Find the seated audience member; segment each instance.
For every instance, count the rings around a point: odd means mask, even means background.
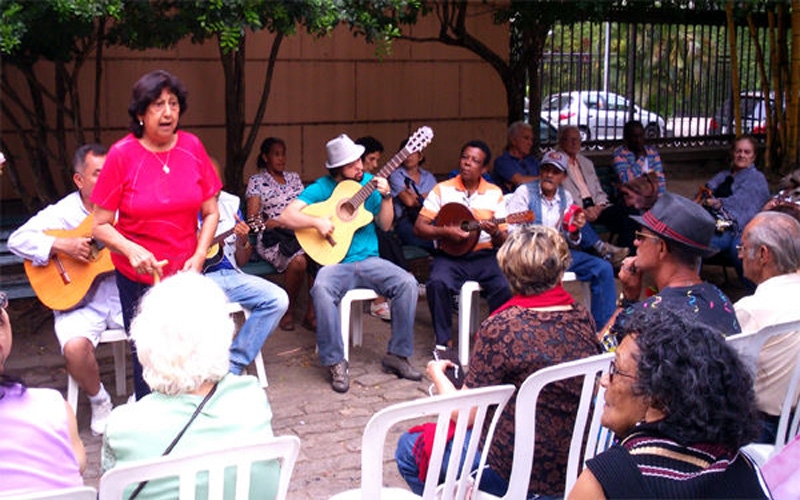
[[[397,265],[405,270],[410,269],[403,253],[402,244],[396,234],[390,229],[386,231],[376,227],[376,232],[378,239],[379,256]],[[382,143],[372,136],[365,136],[354,140],[355,144],[363,146],[364,152],[361,157],[365,172],[375,175],[379,171],[381,155],[385,151]],[[370,304],[370,314],[385,321],[391,321],[391,311],[390,306],[385,297],[380,296]]]
[[[242,445],[273,436],[271,425],[272,413],[265,393],[255,377],[229,374],[229,351],[235,323],[227,311],[227,299],[224,293],[211,279],[192,272],[185,272],[170,277],[152,287],[141,300],[139,312],[131,325],[131,337],[136,342],[145,380],[153,392],[135,403],[117,407],[109,417],[102,450],[102,468],[104,472],[116,466],[161,456],[184,428],[184,433],[178,438],[169,455],[201,453],[205,449],[228,445]],[[272,498],[277,486],[279,467],[273,461],[254,464],[250,487],[250,498]],[[150,481],[142,490],[143,497],[154,498],[177,497],[177,477],[164,480]],[[231,495],[234,484],[226,482],[227,495]],[[201,404],[203,410],[193,415]]]
[[[249,261],[252,251],[249,237],[250,227],[241,219],[240,202],[239,197],[221,190],[218,194],[218,206],[220,215],[215,238],[233,229],[233,233],[218,242],[219,248],[216,255],[206,265],[203,273],[210,278],[223,290],[230,301],[238,303],[250,311],[250,316],[244,323],[232,343],[230,350],[230,372],[236,375],[244,373],[260,351],[266,339],[273,331],[287,311],[289,304],[287,293],[279,286],[263,278],[243,273],[239,266],[245,265]],[[212,159],[218,174],[222,177],[219,164]]]
[[[520,185],[538,179],[539,173],[539,160],[530,153],[533,143],[533,129],[529,123],[522,121],[516,121],[509,126],[508,133],[508,143],[504,152],[495,159],[492,175],[493,180],[506,194],[512,192]]]
[[[712,255],[717,251],[709,245],[714,232],[715,223],[710,214],[697,204],[681,196],[667,192],[642,216],[631,217],[643,226],[636,234],[637,256],[626,258],[618,275],[622,288],[621,307],[614,319],[603,330],[602,340],[607,350],[613,350],[618,343],[617,335],[633,312],[640,309],[656,309],[685,310],[696,322],[704,324],[729,336],[741,331],[730,299],[719,289],[711,283],[703,282],[698,273],[700,258]],[[643,295],[643,275],[647,275],[653,280],[658,291],[654,295],[647,297]]]
[[[302,192],[303,185],[298,173],[286,171],[286,145],[282,139],[270,137],[263,140],[257,160],[259,171],[249,179],[246,192],[247,219],[261,219],[267,228],[256,236],[256,251],[262,259],[274,266],[278,272],[285,273],[284,285],[290,301],[288,310],[280,320],[279,327],[287,331],[294,330],[294,310],[299,306],[298,298],[303,282],[307,281],[309,291],[313,284],[313,276],[317,267],[299,246],[293,232],[281,226],[277,219],[286,206]],[[309,293],[302,327],[313,331],[316,327],[313,304]]]
[[[383,369],[405,379],[419,381],[423,375],[411,365],[409,359],[413,354],[414,319],[419,290],[415,278],[398,266],[379,257],[376,228],[389,229],[393,218],[393,208],[388,180],[363,173],[361,157],[365,147],[357,145],[344,133],[326,143],[328,174],[318,179],[304,190],[296,200],[289,204],[280,217],[281,222],[291,229],[315,228],[321,236],[330,237],[335,228],[329,217],[318,217],[301,212],[307,205],[328,201],[339,182],[350,180],[363,185],[372,182],[376,187],[361,207],[373,214],[373,221],[355,231],[343,260],[337,264],[327,265],[321,268],[312,291],[318,323],[317,338],[320,362],[330,371],[332,389],[343,394],[349,390],[349,363],[344,358],[344,347],[340,327],[338,305],[346,293],[353,288],[370,288],[391,300],[391,335],[382,364]]]
[[[706,185],[711,194],[702,202],[716,217],[730,223],[723,230],[718,223],[718,229],[711,242],[712,246],[719,249],[728,260],[734,263],[738,277],[743,278],[741,261],[738,256],[737,248],[741,241],[741,232],[752,218],[769,199],[769,189],[765,176],[756,168],[757,144],[753,136],[745,136],[735,140],[732,152],[733,163],[730,170],[725,170],[715,175]],[[751,291],[755,288],[751,282],[743,280],[745,287]]]
[[[616,148],[613,152],[613,166],[620,182],[624,184],[652,172],[658,178],[658,197],[666,193],[666,182],[663,167],[659,153],[654,147],[645,144],[645,132],[642,123],[636,120],[632,120],[625,123],[623,130],[623,145]],[[626,191],[625,187],[620,187],[626,204],[630,209],[640,212],[639,204],[632,201],[636,198]]]
[[[775,211],[788,214],[800,221],[800,169],[797,169],[783,177],[779,184],[779,191],[766,202],[761,211]]]
[[[593,249],[592,238],[600,239],[587,223],[584,214],[576,212],[571,227],[563,222],[573,204],[572,197],[562,184],[566,176],[566,155],[557,151],[549,151],[542,158],[539,180],[521,185],[507,201],[507,211],[513,213],[528,210],[534,211],[536,223],[561,230],[571,246],[572,263],[568,270],[575,273],[578,280],[589,282],[592,296],[591,305],[592,315],[598,327],[605,324],[614,313],[616,290],[612,265],[608,262],[585,251]]]
[[[756,331],[770,325],[800,320],[800,310],[797,306],[797,298],[800,294],[800,223],[789,215],[772,212],[764,212],[756,215],[744,229],[739,250],[745,277],[757,285],[754,295],[745,297],[733,305],[743,331]],[[762,348],[758,358],[758,367],[755,383],[756,400],[762,424],[762,431],[758,442],[774,443],[782,404],[800,353],[800,330],[769,339]]]
[[[419,246],[433,251],[434,246],[432,242],[421,239],[414,235],[413,228],[426,197],[436,184],[436,180],[433,174],[421,166],[425,163],[424,153],[421,151],[410,154],[397,170],[390,175],[389,180],[392,191],[395,219],[395,231],[403,244]],[[400,144],[400,149],[406,146],[407,139]]]
[[[92,413],[90,428],[94,436],[104,432],[106,420],[113,407],[110,396],[102,384],[95,355],[95,349],[103,332],[108,329],[123,329],[123,318],[119,295],[114,275],[108,274],[97,279],[85,297],[71,309],[63,311],[53,311],[55,332],[65,359],[67,372],[84,392],[90,401]],[[108,149],[98,144],[89,144],[79,147],[74,156],[72,178],[77,190],[37,213],[9,236],[8,247],[10,251],[28,260],[35,266],[55,265],[53,256],[59,254],[88,263],[93,248],[92,237],[56,237],[45,233],[49,230],[74,230],[92,213],[95,205],[89,199],[105,162]]]
[[[614,432],[622,441],[588,461],[569,496],[570,499],[626,498],[768,498],[761,485],[756,467],[739,449],[757,435],[757,419],[751,377],[748,370],[720,333],[699,322],[685,310],[639,309],[628,323],[608,373],[599,382],[606,389],[601,424]]]
[[[452,298],[466,281],[473,280],[479,283],[492,311],[504,304],[511,296],[508,284],[497,264],[496,250],[506,239],[506,224],[496,224],[492,219],[506,217],[502,190],[482,177],[491,158],[489,147],[483,141],[473,140],[466,143],[461,149],[460,155],[459,174],[455,177],[437,184],[430,192],[425,200],[414,227],[414,232],[419,238],[427,240],[439,240],[438,248],[445,249],[447,243],[458,245],[467,242],[472,233],[463,230],[459,222],[452,225],[435,224],[434,220],[448,218],[447,213],[441,213],[443,207],[449,204],[464,205],[479,224],[477,243],[463,254],[451,255],[444,251],[439,252],[432,261],[429,280],[426,285],[426,296],[433,324],[437,345],[452,346],[451,333],[453,312]]]
[[[3,435],[0,444],[0,497],[21,495],[63,488],[83,486],[82,473],[87,463],[85,450],[78,433],[77,423],[72,409],[57,390],[49,389],[29,388],[18,378],[5,372],[5,362],[10,354],[12,346],[12,330],[6,309],[8,302],[6,292],[0,292],[0,425]]]
[[[510,235],[498,253],[499,264],[515,295],[483,322],[476,335],[464,387],[475,388],[511,383],[519,388],[529,375],[545,367],[600,353],[593,321],[583,305],[575,301],[561,286],[561,279],[571,260],[567,244],[555,229],[535,225],[522,228]],[[580,384],[576,381],[558,383],[543,393],[537,406],[536,455],[530,477],[529,493],[550,496],[562,496],[571,434],[580,393]],[[506,493],[513,461],[515,432],[515,397],[511,398],[500,418],[488,454],[487,469],[483,472],[480,489],[499,496]],[[422,495],[428,459],[422,452],[426,445],[423,429],[432,424],[426,424],[401,436],[395,455],[399,471],[416,495]],[[439,394],[446,394],[457,390],[445,374],[445,369],[453,365],[450,360],[430,361],[427,370]],[[445,463],[452,450],[450,442],[446,451]],[[442,469],[440,481],[444,481],[447,470]],[[480,457],[476,455],[472,469],[476,468]]]
[[[620,261],[626,256],[633,243],[633,236],[637,225],[627,217],[628,213],[624,205],[611,203],[599,180],[593,162],[581,153],[581,137],[579,129],[574,126],[567,125],[560,128],[558,132],[558,148],[567,155],[567,177],[563,184],[565,189],[569,192],[576,203],[584,209],[587,220],[591,223],[603,224],[613,233],[617,234],[619,247],[608,244],[598,252],[599,256],[604,257],[609,254],[617,257],[611,261]]]

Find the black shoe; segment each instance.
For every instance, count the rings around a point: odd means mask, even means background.
[[[399,378],[404,378],[409,380],[418,381],[422,380],[422,374],[411,365],[407,358],[389,353],[384,356],[382,360],[382,366],[384,371],[395,374]]]
[[[344,360],[336,364],[329,366],[331,377],[331,385],[334,391],[341,393],[346,393],[349,389],[349,366],[348,361]]]

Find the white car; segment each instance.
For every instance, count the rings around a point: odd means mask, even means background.
[[[646,138],[657,138],[665,135],[665,120],[658,115],[633,104],[624,97],[611,92],[595,91],[574,91],[550,95],[542,101],[541,117],[558,127],[566,125],[577,126],[580,131],[582,141],[595,140],[618,140],[622,138],[624,125],[631,117],[632,109],[632,119],[640,121],[644,125]]]

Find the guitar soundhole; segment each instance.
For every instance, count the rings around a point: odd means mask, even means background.
[[[337,209],[339,217],[342,221],[348,221],[354,218],[357,211],[357,207],[353,206],[350,200],[344,200],[339,203]]]

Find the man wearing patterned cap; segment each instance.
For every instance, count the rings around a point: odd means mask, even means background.
[[[741,331],[730,299],[713,284],[703,282],[699,275],[700,260],[716,253],[717,249],[708,246],[715,231],[715,222],[712,216],[699,205],[681,196],[666,192],[643,216],[630,216],[642,226],[635,234],[636,256],[626,258],[618,275],[623,289],[619,312],[603,331],[602,341],[607,349],[614,349],[617,343],[616,333],[636,308],[684,308],[694,314],[698,321],[712,327],[727,336]],[[652,278],[658,291],[653,295],[644,299],[642,281],[645,274]]]

